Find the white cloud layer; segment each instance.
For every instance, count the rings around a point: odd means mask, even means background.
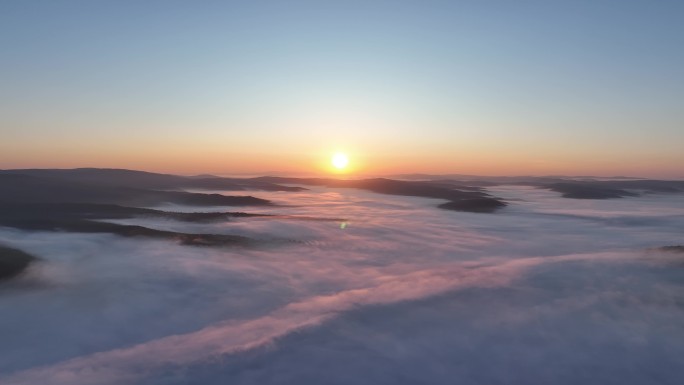
[[[180,246],[169,242],[95,234],[32,233],[0,228],[0,242],[44,258],[19,280],[0,285],[0,384],[292,384],[296,383],[363,384],[468,384],[683,383],[684,375],[684,255],[643,250],[683,242],[684,196],[668,195],[605,201],[582,201],[559,198],[557,193],[528,188],[500,187],[494,193],[510,200],[511,206],[494,215],[451,212],[436,209],[437,200],[381,195],[355,190],[317,189],[300,193],[259,193],[283,206],[257,209],[274,214],[347,219],[345,229],[336,221],[316,221],[288,218],[242,218],[223,223],[197,224],[146,218],[116,221],[184,232],[236,234],[263,240],[263,245],[249,248],[207,248]]]

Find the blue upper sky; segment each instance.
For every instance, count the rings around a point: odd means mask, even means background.
[[[684,1],[474,1],[7,1],[0,2],[0,133],[0,167],[117,166],[173,170],[173,152],[196,160],[178,171],[230,171],[305,167],[306,159],[340,148],[364,159],[370,171],[392,170],[478,173],[622,173],[684,177]]]

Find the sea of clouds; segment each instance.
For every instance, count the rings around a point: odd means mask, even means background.
[[[441,200],[383,195],[352,189],[315,188],[304,192],[259,192],[254,195],[273,200],[279,206],[244,210],[279,215],[275,217],[238,218],[220,223],[191,223],[149,218],[111,221],[182,232],[244,235],[257,240],[252,246],[217,248],[182,246],[172,242],[110,235],[31,232],[0,228],[0,242],[42,258],[20,279],[0,285],[0,384],[568,384],[684,384],[684,254],[660,251],[653,248],[684,243],[684,195],[652,195],[614,200],[571,200],[542,189],[505,186],[489,190],[511,204],[496,214],[463,213],[436,209]],[[174,211],[195,211],[192,207],[166,205],[157,208]]]

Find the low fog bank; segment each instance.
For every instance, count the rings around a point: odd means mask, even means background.
[[[550,190],[516,186],[489,187],[488,191],[512,203],[494,215],[437,210],[440,199],[383,195],[350,188],[316,188],[295,192],[267,191],[258,195],[274,204],[249,208],[251,213],[271,214],[275,217],[242,217],[210,222],[189,222],[162,216],[112,219],[107,222],[189,234],[215,234],[284,242],[260,243],[250,247],[192,248],[165,240],[120,237],[116,235],[26,231],[0,227],[0,243],[40,257],[21,277],[0,284],[0,308],[9,309],[0,320],[0,384],[188,384],[387,383],[481,384],[576,383],[650,383],[678,384],[682,381],[684,326],[684,253],[657,248],[684,244],[684,200],[681,195],[626,197],[619,200],[569,200]],[[167,204],[153,206],[169,211],[194,211],[189,205]],[[205,211],[226,210],[218,205]]]
[[[204,384],[220,384],[227,378],[238,384],[290,384],[297,383],[356,384],[589,384],[680,384],[684,379],[682,327],[684,304],[681,285],[684,279],[684,269],[671,270],[671,266],[641,264],[637,262],[580,260],[537,265],[508,285],[492,288],[466,288],[423,300],[355,309],[318,328],[288,335],[273,345],[242,355],[225,356],[215,361],[170,370],[152,383],[190,384],[194,381]]]

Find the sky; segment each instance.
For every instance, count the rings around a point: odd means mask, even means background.
[[[330,155],[341,150],[350,157],[349,174],[442,173],[497,175],[618,175],[684,178],[684,38],[684,2],[667,0],[489,1],[35,1],[3,0],[0,6],[0,168],[116,167],[180,173],[327,173]]]

